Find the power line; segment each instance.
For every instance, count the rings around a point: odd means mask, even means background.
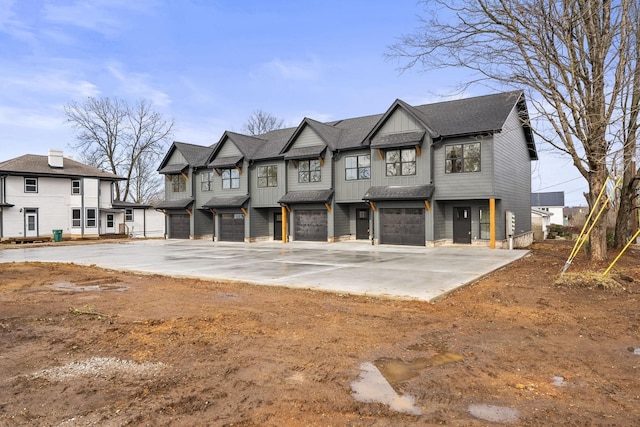
[[[549,186],[543,188],[539,188],[537,191],[545,190],[551,188],[559,186],[567,183],[581,179],[583,179],[583,177],[579,177],[575,178],[562,182]]]

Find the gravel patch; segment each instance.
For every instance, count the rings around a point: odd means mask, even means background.
[[[138,363],[134,361],[115,358],[93,357],[83,361],[72,362],[60,367],[50,368],[39,371],[32,374],[32,378],[41,378],[50,381],[60,381],[72,379],[79,377],[88,377],[109,379],[116,376],[122,379],[138,379],[142,377],[152,377],[160,375],[167,366],[160,362],[153,363],[149,362],[142,363]]]

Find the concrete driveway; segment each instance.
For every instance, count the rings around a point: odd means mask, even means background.
[[[425,300],[430,301],[526,255],[528,250],[497,250],[467,246],[446,246],[434,248],[383,246],[372,246],[365,242],[318,243],[304,242],[281,243],[269,242],[247,244],[190,240],[146,240],[71,246],[56,245],[34,248],[15,248],[0,250],[0,263],[18,261],[69,262],[85,265],[95,265],[111,269],[185,277],[236,280],[266,285],[278,285],[335,292]]]

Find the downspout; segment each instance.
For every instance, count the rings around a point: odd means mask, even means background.
[[[289,225],[288,216],[288,208],[287,210],[283,204],[281,211],[282,215],[282,243],[288,243],[288,229]],[[288,167],[289,161],[284,158],[284,168],[283,172],[284,180],[284,195],[286,195],[288,191]]]
[[[85,226],[86,213],[85,210],[85,186],[84,177],[82,177],[81,180],[81,232],[81,236],[82,240],[84,238]]]
[[[251,178],[251,170],[254,163],[253,160],[248,160],[247,163],[247,194],[250,198]],[[248,204],[248,208],[247,213],[248,211],[249,215],[245,216],[245,225],[247,220],[247,216],[250,216],[250,213],[251,199],[249,199]],[[251,220],[249,217],[249,234],[248,239],[250,240],[252,236],[251,229]],[[245,237],[246,235],[246,230],[245,232]]]
[[[143,209],[143,237],[145,238],[147,237],[146,230],[146,214],[147,208]]]
[[[194,200],[193,205],[193,215],[191,215],[190,223],[190,238],[195,240],[195,233],[196,211],[197,207],[196,192],[196,180],[195,176],[196,176],[197,167],[191,167],[191,196]],[[191,228],[191,222],[194,225]]]

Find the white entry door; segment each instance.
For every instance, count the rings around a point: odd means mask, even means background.
[[[38,213],[37,209],[25,209],[25,237],[38,237]]]
[[[106,234],[114,234],[115,232],[114,214],[108,213],[107,212],[106,219],[106,231],[105,229]]]

